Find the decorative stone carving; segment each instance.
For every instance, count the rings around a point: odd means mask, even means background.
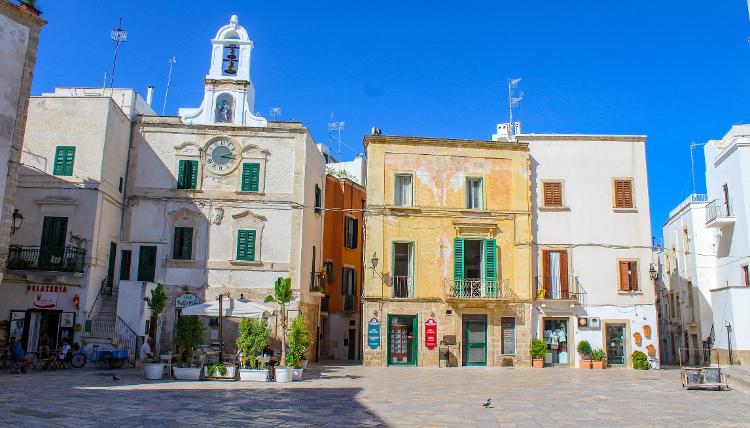
[[[218,208],[214,208],[212,218],[211,220],[213,224],[218,225],[220,225],[223,219],[224,215],[224,209],[220,207],[216,207]]]

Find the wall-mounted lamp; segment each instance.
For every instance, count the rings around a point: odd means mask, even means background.
[[[650,277],[652,280],[656,280],[658,277],[658,273],[655,267],[654,263],[650,263],[649,271],[650,275]]]
[[[18,209],[16,208],[13,212],[12,217],[13,225],[12,223],[11,230],[11,234],[13,234],[20,228],[23,221],[23,215],[19,213]]]
[[[371,269],[375,270],[379,262],[379,260],[376,253],[374,253],[371,260]]]

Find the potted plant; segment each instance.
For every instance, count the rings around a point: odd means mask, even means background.
[[[643,370],[647,370],[650,368],[648,358],[644,352],[640,351],[634,351],[631,355],[633,369]]]
[[[308,332],[305,325],[305,321],[303,315],[298,315],[291,323],[289,337],[289,352],[286,356],[286,363],[293,368],[293,380],[301,380],[304,367],[305,353],[310,341]]]
[[[240,322],[238,330],[239,334],[236,341],[237,347],[241,354],[239,375],[240,381],[256,381],[265,382],[267,378],[266,362],[265,358],[258,360],[257,356],[261,353],[268,343],[268,338],[269,332],[264,320],[243,318]]]
[[[153,355],[159,355],[158,348],[158,320],[160,315],[165,308],[167,301],[167,297],[163,289],[163,284],[158,284],[155,288],[151,290],[151,296],[143,298],[151,312],[151,316],[152,334],[154,346],[152,350]],[[145,378],[153,380],[161,379],[163,375],[164,364],[155,359],[148,358],[143,361]]]
[[[280,363],[281,367],[275,367],[275,377],[277,382],[291,382],[293,375],[291,368],[286,368],[286,335],[288,322],[287,317],[287,307],[290,303],[292,298],[291,283],[291,278],[279,278],[275,281],[274,294],[270,295],[265,298],[265,303],[275,303],[281,308],[279,312],[282,330],[281,339],[281,345],[282,351]]]
[[[547,348],[547,344],[543,341],[539,339],[533,339],[531,343],[530,351],[530,355],[532,359],[532,367],[537,368],[544,368],[544,358],[548,352]]]
[[[604,369],[606,365],[606,354],[602,348],[596,348],[591,354],[592,360],[591,365],[593,369]]]
[[[581,368],[591,368],[591,356],[592,350],[591,346],[589,342],[585,340],[578,341],[577,350],[580,355],[581,360],[580,365]]]
[[[199,364],[193,364],[194,356],[193,354],[196,347],[202,343],[204,326],[200,318],[196,316],[180,316],[177,321],[175,328],[176,332],[175,340],[175,344],[185,350],[180,354],[181,362],[180,366],[173,367],[175,379],[186,380],[197,380],[200,378],[201,368]]]

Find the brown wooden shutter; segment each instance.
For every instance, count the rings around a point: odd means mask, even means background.
[[[624,261],[619,261],[619,290],[623,291],[627,291],[629,289],[628,272],[628,262]]]
[[[639,289],[638,285],[638,281],[637,262],[633,261],[629,262],[630,272],[630,290],[632,291],[636,291]]]
[[[633,208],[632,180],[615,180],[615,208]]]
[[[544,205],[550,207],[558,207],[562,206],[561,183],[555,182],[546,182],[543,187],[544,191]]]
[[[566,299],[569,297],[568,268],[567,251],[560,251],[560,266],[561,294],[561,298]]]
[[[549,299],[551,290],[550,277],[551,279],[549,259],[550,251],[545,250],[542,252],[543,256],[543,286],[545,293],[544,297]]]

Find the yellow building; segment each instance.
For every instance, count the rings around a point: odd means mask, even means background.
[[[364,138],[368,162],[368,214],[366,220],[365,247],[366,270],[363,303],[364,364],[369,366],[408,365],[435,367],[448,363],[454,365],[528,365],[531,322],[531,244],[530,160],[527,144],[469,140],[373,135]],[[439,349],[442,342],[448,345],[448,360],[441,360]]]

